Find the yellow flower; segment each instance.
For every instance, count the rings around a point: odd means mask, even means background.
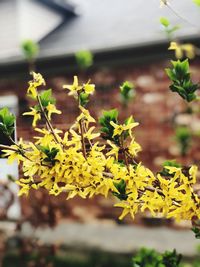
[[[69,94],[70,95],[77,95],[77,92],[83,89],[83,86],[80,86],[78,83],[78,77],[76,76],[74,76],[74,80],[72,85],[64,85],[63,87],[64,89],[68,89],[70,91]]]
[[[88,131],[85,133],[84,134],[84,138],[88,138],[86,139],[90,140],[94,139],[100,136],[100,133],[92,133],[95,128],[94,126],[92,127],[90,127]]]
[[[44,128],[40,129],[39,128],[35,128],[35,131],[40,133],[44,136],[34,136],[34,139],[37,139],[36,145],[41,144],[44,146],[48,146],[48,144],[54,140],[54,136],[53,136],[52,132],[51,132],[48,130]],[[54,127],[54,132],[56,136],[57,140],[59,140],[60,143],[62,140],[60,136],[58,135],[62,133],[62,131],[55,128]]]
[[[118,147],[109,140],[107,140],[107,143],[113,148],[111,149],[110,150],[110,151],[106,153],[106,156],[115,155],[116,160],[118,160],[119,148],[120,147]]]
[[[99,195],[100,194],[106,197],[107,197],[110,190],[115,191],[116,191],[116,189],[113,183],[113,180],[108,178],[100,178],[99,181],[100,184],[97,186],[96,191],[96,193],[97,191]],[[98,183],[98,180],[97,181]]]
[[[194,58],[196,53],[196,49],[194,45],[187,43],[189,44],[185,44],[181,45],[182,48],[186,55],[186,57],[191,58],[189,59],[193,59]]]
[[[190,179],[190,183],[193,184],[197,183],[196,182],[197,175],[198,169],[199,168],[195,165],[193,165],[189,170]]]
[[[37,96],[37,87],[42,86],[40,85],[45,85],[45,81],[40,73],[31,72],[33,73],[31,73],[33,76],[33,80],[29,82],[29,86],[27,90],[27,93],[32,97],[35,99]]]
[[[20,148],[22,151],[23,147],[25,149],[27,146],[24,145],[22,138],[21,137],[17,145],[12,145],[11,144],[10,149],[6,149],[2,150],[5,154],[4,153],[4,157],[7,157],[8,159],[8,164],[12,164],[16,159],[19,162],[24,160],[24,158],[20,152]]]
[[[89,94],[93,94],[93,93],[95,89],[95,85],[93,84],[88,83],[90,82],[90,80],[85,84],[83,84],[83,86],[85,93]]]
[[[160,215],[167,217],[172,217],[178,220],[183,219],[191,220],[194,217],[200,218],[200,210],[199,212],[200,199],[193,186],[196,182],[197,172],[197,166],[193,166],[188,169],[184,169],[170,166],[165,167],[169,175],[162,177],[160,172],[155,176],[151,171],[140,163],[138,164],[126,164],[118,162],[119,146],[108,140],[109,150],[105,150],[106,146],[100,145],[98,141],[90,143],[90,147],[86,142],[86,155],[83,155],[83,139],[92,140],[100,135],[94,132],[95,126],[89,128],[89,124],[95,122],[94,118],[90,115],[89,111],[80,106],[80,114],[76,120],[75,127],[64,133],[54,128],[54,132],[59,142],[56,141],[49,128],[35,129],[37,134],[35,138],[37,142],[28,142],[24,144],[22,140],[16,145],[12,146],[4,151],[10,162],[17,159],[21,165],[22,171],[25,176],[16,182],[21,188],[19,194],[23,194],[27,195],[31,188],[36,189],[42,188],[48,190],[49,194],[58,195],[62,192],[67,193],[69,199],[76,196],[84,198],[100,194],[106,197],[110,193],[115,192],[121,202],[115,205],[123,209],[120,219],[129,214],[134,218],[136,212],[142,212],[148,209],[153,216]],[[128,136],[132,136],[132,128],[138,125],[131,116],[123,125],[112,122],[113,130],[113,136],[122,135],[122,139]],[[123,148],[129,157],[137,155],[141,148],[139,144],[133,139],[125,141]],[[74,77],[74,85],[68,86],[70,91],[78,94],[84,90],[88,93],[92,93],[95,87],[88,83],[79,87],[77,77]],[[33,125],[36,125],[38,119],[41,119],[41,112],[36,108],[31,108],[30,112],[24,114],[34,116]],[[32,95],[36,94],[37,87],[43,83],[41,76],[36,76],[32,85]],[[45,109],[50,120],[52,113],[60,113],[53,104],[49,103]],[[125,182],[116,188],[116,184],[123,180]],[[163,4],[168,3],[165,0]]]
[[[48,119],[51,120],[51,117],[52,113],[61,114],[61,111],[56,109],[55,105],[50,103],[46,106],[46,108],[48,112]]]
[[[57,183],[55,183],[52,188],[49,192],[49,194],[57,196],[58,195],[62,192],[63,192],[63,188],[58,186]]]
[[[195,46],[189,43],[187,44],[179,44],[175,42],[171,42],[169,47],[168,50],[175,50],[175,54],[176,58],[180,59],[183,58],[183,57],[185,53],[186,57],[190,58],[191,59],[195,57],[195,54],[196,50]]]
[[[18,196],[26,195],[27,196],[29,192],[30,188],[30,186],[31,185],[27,184],[20,183],[19,186],[20,184],[21,188],[18,193]]]
[[[136,122],[128,123],[127,125],[123,124],[124,125],[119,124],[121,125],[114,123],[112,120],[110,123],[114,128],[113,137],[117,135],[120,136],[123,132],[128,131],[131,138],[132,136],[132,130],[131,132],[132,128],[133,128],[139,125],[140,124]]]
[[[79,108],[82,112],[81,115],[77,118],[77,122],[78,121],[82,119],[87,120],[89,122],[95,122],[95,119],[91,116],[89,111],[83,107],[81,106],[79,106]]]
[[[135,139],[132,139],[130,145],[128,146],[128,150],[130,154],[134,157],[136,157],[139,151],[140,152],[141,151],[141,147],[138,143],[133,140]]]
[[[126,215],[130,214],[133,220],[135,216],[135,214],[136,214],[138,210],[138,205],[140,204],[136,203],[133,203],[131,204],[127,202],[120,202],[122,203],[118,203],[113,206],[118,207],[124,208],[123,209],[122,213],[119,218],[121,221]]]
[[[17,152],[17,148],[14,144],[13,146],[10,147],[12,148],[16,148],[16,151],[10,150],[9,149],[1,150],[5,153],[7,153],[3,156],[8,157],[8,164],[12,164],[16,159],[18,161],[23,160],[23,156],[19,154],[18,150]]]
[[[94,118],[91,116],[89,111],[83,107],[79,105],[79,110],[80,108],[81,114],[76,118],[76,122],[70,127],[73,128],[77,128],[79,126],[79,122],[82,120],[84,120],[84,122],[85,122],[87,129],[90,123],[94,123],[96,122]]]
[[[41,115],[40,111],[36,110],[36,109],[31,107],[30,109],[33,111],[23,113],[23,115],[30,115],[34,117],[33,119],[32,126],[35,127],[36,127],[37,121],[40,120],[41,120]]]

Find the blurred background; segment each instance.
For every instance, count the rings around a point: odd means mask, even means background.
[[[96,92],[88,106],[96,119],[100,116],[103,110],[118,108],[122,120],[131,114],[141,124],[135,131],[137,140],[143,149],[138,158],[154,171],[160,170],[164,160],[175,160],[183,165],[198,164],[200,159],[200,129],[199,108],[196,104],[186,105],[181,98],[169,90],[169,82],[164,69],[170,65],[170,60],[175,59],[174,52],[168,50],[170,39],[199,45],[200,23],[200,10],[190,0],[170,0],[170,8],[166,7],[160,8],[160,0],[69,0],[0,0],[0,108],[6,106],[17,115],[16,136],[28,140],[33,139],[34,132],[31,128],[31,118],[20,114],[27,111],[31,102],[26,96],[27,84],[31,77],[29,71],[34,70],[43,75],[57,100],[57,106],[63,114],[52,119],[57,128],[67,129],[78,114],[74,101],[62,90],[62,85],[72,83],[74,74],[82,81],[87,82],[89,78],[96,86]],[[57,197],[50,196],[44,191],[34,191],[27,197],[17,197],[18,187],[11,180],[22,175],[16,164],[7,165],[6,159],[0,157],[0,266],[40,267],[45,266],[85,266],[89,267],[124,266],[131,266],[131,256],[142,247],[148,247],[163,251],[175,248],[190,260],[200,257],[196,248],[198,244],[190,231],[190,223],[186,222],[179,223],[161,218],[151,218],[148,213],[138,215],[134,221],[128,216],[122,221],[117,220],[121,211],[112,207],[115,202],[114,196],[107,199],[99,197],[85,200],[78,198],[66,201],[65,194]],[[120,94],[119,87],[125,80],[133,84],[133,93],[124,100]],[[198,56],[191,63],[192,78],[196,82],[200,81],[200,62]],[[172,32],[169,34],[160,22],[160,17],[168,17]],[[9,143],[0,136],[0,143],[7,144]]]

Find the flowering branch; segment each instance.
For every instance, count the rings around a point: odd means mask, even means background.
[[[67,194],[67,198],[72,198],[77,195],[83,198],[90,197],[101,194],[106,197],[111,194],[117,197],[119,201],[115,206],[120,207],[123,209],[120,219],[129,214],[134,218],[136,213],[149,210],[153,216],[160,214],[168,218],[172,217],[178,220],[183,219],[191,220],[195,217],[200,218],[200,200],[198,194],[193,188],[196,182],[197,166],[192,166],[186,171],[180,167],[172,166],[165,166],[163,171],[154,174],[140,162],[138,164],[135,159],[138,153],[141,149],[140,145],[136,142],[133,134],[133,130],[138,124],[131,116],[122,123],[118,122],[118,112],[114,110],[104,112],[99,121],[102,127],[101,129],[101,136],[105,139],[106,145],[100,145],[98,141],[93,141],[100,136],[100,132],[95,132],[95,126],[90,126],[95,124],[95,119],[91,116],[89,111],[83,105],[86,95],[92,94],[94,90],[94,85],[89,83],[79,85],[77,77],[74,77],[74,83],[63,87],[69,90],[69,94],[74,96],[78,100],[80,112],[73,126],[61,136],[58,134],[62,131],[53,128],[50,119],[51,112],[60,113],[55,107],[55,103],[49,90],[39,94],[37,91],[37,87],[45,82],[39,74],[34,74],[34,79],[29,84],[28,92],[38,100],[39,105],[30,109],[33,111],[24,114],[26,115],[34,115],[33,126],[40,120],[40,113],[44,114],[48,128],[44,129],[36,128],[35,131],[40,133],[40,136],[36,136],[36,141],[23,143],[22,139],[17,146],[25,148],[22,153],[15,144],[10,146],[0,146],[6,153],[10,162],[17,159],[25,176],[17,181],[21,188],[19,194],[23,194],[27,195],[31,189],[45,188],[52,195]],[[86,149],[86,139],[90,145],[90,149]],[[189,100],[195,96],[188,98],[186,94],[184,97]],[[80,100],[81,93],[85,96]],[[3,129],[7,129],[3,124]]]

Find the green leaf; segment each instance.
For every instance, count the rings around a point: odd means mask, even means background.
[[[181,153],[184,157],[185,156],[190,146],[190,144],[192,136],[191,132],[189,128],[185,126],[179,126],[181,127],[177,127],[175,132],[175,136],[176,140],[178,143],[180,147]]]
[[[176,25],[174,26],[169,29],[167,29],[168,34],[171,34],[180,29],[182,27],[180,25]]]
[[[171,267],[175,267],[179,266],[180,262],[181,262],[182,256],[181,254],[177,254],[175,249],[171,252],[172,251],[167,251],[163,253],[162,258],[163,258],[162,261],[164,265],[164,266]]]
[[[135,267],[176,267],[180,266],[181,261],[182,257],[181,254],[177,254],[176,251],[176,250],[171,251],[167,251],[162,254],[158,252],[153,249],[142,248],[132,259],[132,266]]]
[[[177,25],[172,26],[169,20],[165,17],[161,17],[160,20],[161,25],[164,27],[164,30],[166,34],[169,39],[173,39],[173,33],[179,29],[181,28],[179,27],[181,26]]]
[[[180,168],[181,167],[183,166],[175,160],[167,160],[163,162],[162,166],[165,167],[167,166]]]
[[[200,0],[193,0],[194,3],[198,6],[200,6]]]
[[[162,257],[159,253],[152,249],[150,249],[142,248],[132,259],[132,266],[135,267],[163,267],[165,266],[160,264],[162,264]]]
[[[117,198],[121,200],[125,200],[129,197],[128,196],[126,193],[126,183],[124,179],[121,179],[119,183],[113,182],[114,186],[115,186],[119,193],[115,192],[113,192],[113,195],[117,197]]]
[[[198,227],[194,227],[191,229],[195,235],[196,240],[197,239],[200,239],[200,229]]]
[[[55,158],[57,154],[59,151],[59,149],[55,148],[54,147],[50,149],[49,146],[45,146],[37,145],[38,150],[44,153],[46,156],[43,160],[48,163],[52,163],[50,164],[54,165],[56,161]]]
[[[15,116],[11,113],[10,112],[8,109],[9,108],[4,107],[6,108],[1,109],[0,112],[0,130],[5,134],[9,136],[12,135],[12,134],[14,130]]]
[[[93,56],[91,52],[87,50],[82,50],[84,51],[80,51],[75,54],[76,61],[78,65],[81,69],[86,69],[92,65],[93,63]]]
[[[51,104],[55,104],[56,102],[55,98],[53,97],[52,96],[52,89],[47,89],[49,90],[44,90],[40,95],[40,99],[43,107],[46,107],[49,103]]]
[[[32,40],[26,40],[22,42],[21,47],[25,57],[29,60],[35,58],[37,55],[39,51],[39,45],[37,43]]]
[[[126,125],[128,125],[134,122],[133,116],[132,115],[126,119],[124,123]]]
[[[16,178],[15,177],[11,175],[7,175],[7,177],[8,181],[12,182],[16,182]]]
[[[199,90],[200,86],[199,84],[194,84],[191,79],[191,76],[189,70],[189,63],[187,58],[186,60],[182,61],[179,60],[175,61],[171,61],[173,67],[165,69],[168,76],[172,83],[171,84],[169,88],[170,88],[172,92],[177,92],[182,98],[188,102],[190,102],[196,99],[197,98],[196,93],[196,92],[198,88]]]
[[[80,95],[80,105],[84,107],[86,106],[86,105],[89,101],[89,94],[85,93],[82,92]]]
[[[188,127],[184,126],[179,126],[181,127],[177,127],[176,130],[176,138],[181,142],[187,142],[191,137],[191,133]]]
[[[170,24],[169,20],[165,17],[161,17],[160,19],[160,23],[165,27],[168,27]]]
[[[165,161],[164,161],[162,165],[163,167],[162,171],[158,172],[162,175],[165,176],[173,176],[173,174],[170,174],[168,169],[164,168],[168,166],[172,167],[176,167],[179,168],[183,166],[180,164],[175,160],[167,160]]]
[[[99,122],[101,126],[102,126],[101,131],[103,134],[103,138],[107,140],[111,140],[115,142],[117,145],[119,142],[119,138],[117,136],[113,137],[114,128],[110,123],[112,120],[115,123],[119,122],[118,121],[118,113],[117,109],[111,109],[113,110],[106,111],[105,110],[100,118],[99,117]]]
[[[120,87],[120,93],[122,101],[125,104],[127,104],[129,100],[131,100],[134,96],[134,87],[133,83],[129,82],[130,81],[125,81]]]

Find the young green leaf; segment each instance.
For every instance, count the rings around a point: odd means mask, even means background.
[[[47,89],[49,90],[44,90],[40,95],[40,99],[43,107],[49,106],[47,105],[50,104],[48,103],[53,104],[55,105],[56,101],[54,97],[52,95],[52,89]]]
[[[178,143],[180,147],[182,157],[186,155],[190,145],[191,139],[192,135],[191,137],[191,132],[189,128],[185,126],[181,126],[176,128],[175,136],[176,140]]]
[[[29,60],[31,60],[36,57],[39,51],[39,45],[35,42],[32,40],[26,40],[24,41],[23,41],[21,45],[22,49],[23,52],[25,57]]]
[[[105,139],[114,141],[115,143],[119,143],[119,140],[117,136],[113,137],[114,128],[110,123],[112,120],[115,123],[119,122],[118,121],[118,111],[115,109],[113,109],[109,111],[104,111],[102,117],[99,118],[99,122],[101,126],[102,126],[101,131],[103,134],[103,138]]]
[[[191,229],[195,235],[196,240],[197,239],[200,239],[200,229],[198,227],[194,227]]]
[[[181,262],[182,256],[181,254],[177,254],[175,249],[171,252],[172,251],[167,251],[162,254],[158,252],[153,249],[142,248],[133,258],[132,261],[132,267],[179,267]]]
[[[91,52],[87,50],[82,50],[84,51],[80,51],[75,54],[76,61],[78,65],[81,69],[86,69],[92,65],[93,63],[93,56]]]
[[[119,183],[113,182],[114,186],[115,186],[119,193],[115,192],[113,192],[113,195],[117,197],[117,198],[121,200],[125,200],[129,197],[128,196],[126,193],[126,184],[125,180],[121,179]]]
[[[44,161],[45,162],[50,163],[54,165],[56,161],[55,158],[57,154],[59,151],[59,149],[55,148],[54,147],[50,149],[48,146],[45,146],[37,145],[38,150],[39,150],[45,154],[47,156],[43,159]]]
[[[164,168],[169,166],[171,167],[175,167],[180,168],[183,166],[180,164],[175,160],[167,160],[165,161],[164,161],[162,165],[163,167],[163,168],[159,173],[164,176],[168,176],[169,177],[174,175],[172,174],[170,174],[168,169]]]
[[[178,25],[171,25],[170,21],[165,17],[161,17],[160,20],[160,22],[164,29],[164,31],[169,39],[172,39],[173,36],[172,35],[173,33],[179,29],[180,29],[180,26]]]
[[[177,254],[176,250],[175,249],[172,251],[167,251],[162,254],[162,264],[163,262],[164,266],[169,267],[178,267],[181,261],[182,257],[182,255],[181,254]]]
[[[169,20],[165,17],[161,17],[160,19],[160,23],[165,27],[168,27],[170,24]]]
[[[193,0],[194,3],[198,6],[200,6],[200,0]]]
[[[12,135],[12,134],[14,130],[15,116],[11,113],[9,112],[8,108],[4,107],[6,108],[1,109],[0,112],[0,130],[5,134],[9,136]]]
[[[123,103],[123,104],[127,104],[129,100],[131,100],[134,96],[134,86],[131,82],[127,81],[125,81],[120,87],[120,91],[121,99]]]
[[[86,106],[86,105],[89,101],[89,94],[82,92],[80,95],[80,105],[84,107]]]
[[[168,76],[172,83],[170,86],[170,88],[172,92],[176,92],[184,99],[188,102],[190,102],[196,99],[197,98],[196,93],[196,92],[198,88],[199,90],[200,86],[199,84],[194,84],[191,79],[191,76],[189,70],[189,63],[187,58],[186,60],[182,61],[179,60],[175,61],[171,61],[173,67],[165,69]]]

